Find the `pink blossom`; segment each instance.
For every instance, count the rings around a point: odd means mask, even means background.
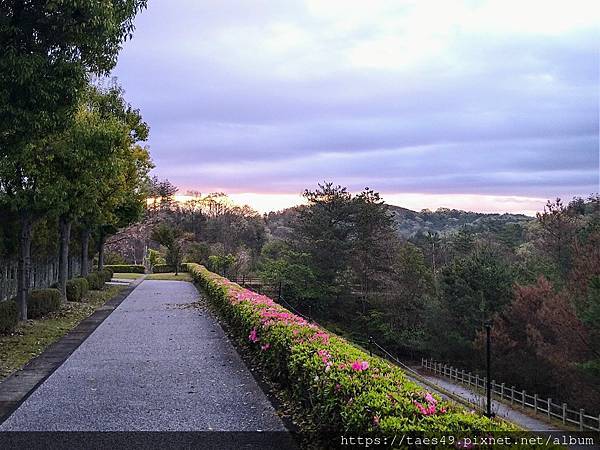
[[[248,338],[251,342],[255,343],[259,341],[259,339],[257,335],[257,331],[256,328],[253,328],[250,333],[248,337]]]
[[[357,360],[352,363],[352,366],[351,366],[354,371],[363,371],[368,369],[369,367],[369,363],[366,361],[361,361]]]
[[[437,404],[437,400],[429,393],[427,393],[425,397],[425,400],[430,404],[436,405]]]
[[[261,346],[261,350],[264,351],[268,350],[270,348],[270,344],[268,343],[265,344]]]
[[[373,426],[378,427],[380,423],[380,417],[376,415],[374,415],[372,419]]]
[[[341,389],[341,385],[338,383],[336,383],[335,387],[334,385],[334,390],[335,392],[339,392]]]

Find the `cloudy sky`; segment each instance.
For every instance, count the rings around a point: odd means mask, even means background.
[[[444,206],[483,211],[515,211],[531,213],[541,208],[547,198],[598,193],[599,161],[598,68],[599,16],[596,1],[478,0],[380,0],[150,0],[148,9],[137,18],[134,39],[125,45],[115,73],[126,90],[128,100],[141,109],[151,128],[150,145],[159,176],[171,179],[181,190],[225,191],[261,210],[277,209],[298,202],[300,191],[328,179],[356,191],[368,186],[380,191],[389,202],[416,209]]]

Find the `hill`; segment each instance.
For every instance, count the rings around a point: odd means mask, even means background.
[[[521,214],[499,214],[481,213],[445,208],[440,208],[435,211],[423,210],[419,212],[393,205],[389,205],[390,212],[393,216],[398,234],[403,237],[408,238],[420,232],[425,234],[429,231],[433,233],[448,234],[465,227],[475,231],[499,231],[509,224],[524,224],[534,219]],[[267,228],[271,237],[282,239],[289,237],[291,231],[290,224],[295,218],[301,206],[286,209],[281,211],[269,213],[266,217]]]

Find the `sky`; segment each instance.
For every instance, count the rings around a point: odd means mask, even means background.
[[[599,51],[600,9],[596,1],[480,0],[297,0],[150,0],[148,9],[137,17],[134,38],[125,44],[114,74],[123,86],[128,100],[140,110],[152,129],[149,144],[156,167],[154,173],[175,183],[183,194],[189,190],[228,193],[236,201],[247,203],[260,211],[277,210],[301,202],[300,192],[329,180],[356,192],[368,186],[380,192],[388,203],[415,209],[446,207],[488,212],[523,212],[531,215],[542,208],[548,198],[586,196],[599,191]]]

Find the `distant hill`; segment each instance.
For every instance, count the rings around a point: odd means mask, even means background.
[[[521,214],[495,214],[471,212],[460,210],[444,208],[440,208],[435,211],[423,210],[419,212],[393,205],[389,205],[389,209],[394,218],[398,234],[407,238],[421,232],[428,232],[444,234],[451,233],[463,227],[467,227],[475,231],[498,231],[508,224],[524,224],[534,219]],[[277,212],[272,212],[266,215],[268,231],[271,237],[282,239],[289,237],[292,231],[290,225],[301,207],[293,207]]]
[[[493,231],[498,230],[508,224],[523,224],[534,219],[521,214],[497,214],[470,212],[456,209],[440,208],[435,211],[423,210],[418,212],[397,206],[389,205],[389,208],[394,217],[397,231],[401,236],[409,237],[419,232],[425,232],[429,231],[444,234],[450,233],[464,227],[472,228],[475,231]]]

